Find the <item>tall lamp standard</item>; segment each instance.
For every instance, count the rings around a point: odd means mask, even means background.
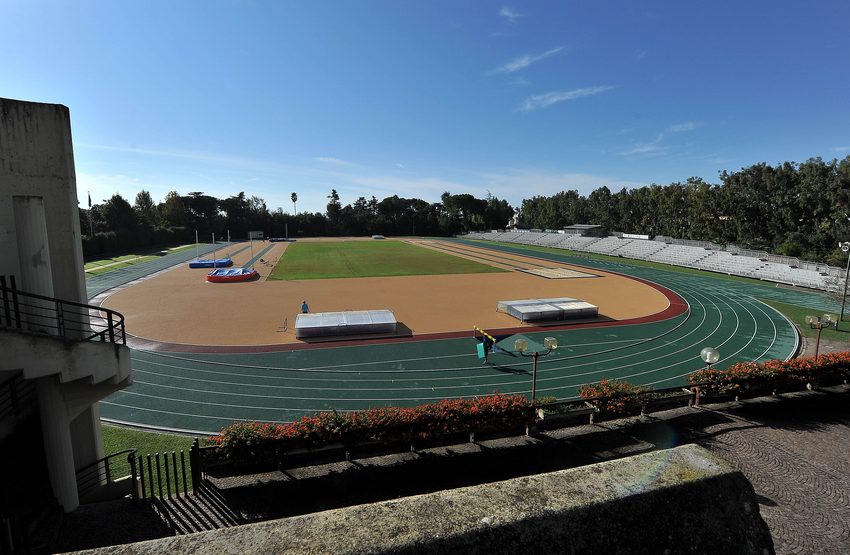
[[[836,330],[838,329],[839,322],[843,321],[845,310],[846,299],[847,295],[848,281],[848,277],[850,277],[850,242],[839,242],[839,246],[843,252],[848,254],[848,259],[847,266],[845,274],[845,279],[843,291],[841,312],[839,320],[835,322]]]
[[[837,326],[838,320],[836,316],[831,314],[824,314],[821,316],[806,316],[806,323],[809,324],[810,328],[818,330],[817,334],[815,350],[815,358],[818,358],[819,344],[822,330],[834,324]]]
[[[533,406],[536,402],[537,378],[537,364],[539,356],[545,356],[557,349],[558,345],[557,339],[553,337],[545,337],[543,345],[547,351],[541,352],[536,350],[528,354],[526,352],[528,348],[528,341],[522,338],[517,339],[514,344],[515,350],[523,356],[532,358],[533,365],[532,368],[532,384],[531,401]]]

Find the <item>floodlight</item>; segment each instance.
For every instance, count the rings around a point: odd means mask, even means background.
[[[528,341],[522,338],[520,338],[515,340],[515,350],[521,353],[525,352],[528,347]]]
[[[558,345],[558,342],[556,338],[552,337],[546,337],[544,340],[544,346],[548,349],[553,350],[557,349]]]
[[[709,365],[718,362],[720,357],[720,353],[715,349],[711,347],[703,348],[700,354],[701,359]]]

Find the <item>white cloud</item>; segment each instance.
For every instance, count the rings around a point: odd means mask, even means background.
[[[833,152],[839,153],[844,152],[850,152],[850,146],[842,146],[838,147],[834,147],[830,149]]]
[[[657,141],[646,143],[637,143],[631,148],[620,153],[623,156],[646,155],[653,155],[666,153],[666,148],[659,145]]]
[[[517,20],[525,16],[525,14],[518,13],[507,7],[502,7],[499,12],[499,15],[512,24],[516,23]]]
[[[483,187],[496,196],[507,200],[517,208],[523,199],[539,195],[549,196],[561,191],[573,189],[578,190],[580,194],[585,195],[602,186],[606,186],[613,191],[646,185],[641,182],[584,173],[570,173],[552,172],[535,169],[512,169],[502,173],[495,173],[491,172],[479,174],[483,179]]]
[[[406,169],[405,165],[404,165],[400,163],[396,163],[395,166],[400,169]]]
[[[695,122],[689,121],[682,123],[671,125],[666,128],[665,132],[670,133],[688,132],[696,129],[697,125]]]
[[[550,92],[545,94],[530,96],[520,106],[520,110],[526,112],[547,107],[559,102],[569,101],[588,96],[592,96],[616,88],[613,86],[593,86],[595,87],[584,88],[567,91],[562,91]]]
[[[340,166],[349,166],[354,165],[349,162],[338,158],[332,157],[315,157],[314,160],[322,163]]]
[[[509,84],[516,86],[531,86],[532,82],[521,76],[517,76],[509,80]]]
[[[664,139],[671,134],[691,132],[700,126],[697,122],[690,121],[679,123],[670,125],[657,135],[655,140],[648,142],[636,143],[631,147],[619,153],[621,156],[647,156],[666,155],[669,148],[661,144]]]
[[[499,67],[493,72],[500,73],[512,73],[523,69],[535,63],[551,56],[563,50],[563,47],[556,47],[537,55],[528,54],[514,59]]]

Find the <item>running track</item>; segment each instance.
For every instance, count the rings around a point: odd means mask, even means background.
[[[238,419],[271,422],[291,421],[314,411],[333,409],[347,411],[382,405],[411,405],[443,399],[500,393],[530,393],[531,360],[501,353],[490,357],[491,365],[482,365],[475,353],[475,341],[471,337],[261,353],[182,353],[133,350],[134,384],[101,402],[101,416],[106,420],[157,428],[209,434]],[[738,361],[784,359],[796,354],[799,339],[792,324],[758,298],[782,301],[822,310],[836,309],[823,294],[717,279],[708,274],[697,276],[615,262],[603,262],[570,255],[551,249],[544,252],[513,245],[486,244],[494,256],[516,253],[623,273],[658,283],[678,293],[689,304],[686,313],[663,321],[645,324],[551,331],[525,334],[541,343],[544,336],[556,336],[561,347],[549,356],[540,358],[538,368],[538,397],[575,398],[578,386],[605,378],[617,378],[661,388],[685,384],[687,374],[700,367],[699,351],[709,345],[721,351],[720,369]],[[447,248],[464,249],[471,245],[481,248],[482,243],[455,240]]]

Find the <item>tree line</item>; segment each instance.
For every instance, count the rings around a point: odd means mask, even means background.
[[[517,216],[520,227],[556,230],[571,224],[597,224],[614,231],[700,240],[731,244],[840,265],[847,260],[838,248],[838,241],[850,241],[850,157],[827,162],[817,157],[802,163],[755,164],[735,172],[720,172],[720,183],[711,184],[698,177],[665,185],[653,184],[612,193],[605,185],[584,196],[573,190],[565,190],[550,196],[537,196],[523,200]],[[245,239],[252,230],[263,231],[267,236],[292,237],[375,234],[449,236],[458,232],[507,228],[516,211],[509,203],[488,194],[483,198],[446,192],[437,203],[394,195],[380,201],[374,196],[343,205],[336,190],[330,190],[325,213],[296,212],[297,193],[292,192],[293,213],[268,209],[264,199],[241,192],[224,200],[196,191],[183,196],[172,190],[157,204],[145,190],[138,193],[132,205],[118,193],[101,203],[79,211],[85,255],[91,255],[194,240],[195,230],[207,242],[213,233],[220,239],[229,231],[233,239]]]
[[[817,157],[802,163],[785,162],[774,166],[764,163],[755,164],[734,172],[721,171],[719,184],[711,184],[697,177],[663,186],[655,184],[612,193],[607,187],[600,187],[585,197],[574,190],[566,190],[551,196],[538,196],[523,200],[519,213],[520,226],[555,230],[571,224],[598,224],[609,230],[654,236],[659,235],[729,244],[842,265],[847,260],[837,243],[850,240],[850,156],[842,160],[826,162]]]
[[[142,190],[136,195],[134,205],[118,193],[98,204],[79,210],[84,252],[86,256],[193,241],[196,230],[202,241],[226,237],[228,232],[233,239],[247,239],[249,231],[262,231],[268,237],[297,237],[345,235],[414,235],[447,236],[460,232],[485,229],[502,229],[507,227],[515,211],[508,203],[489,194],[483,200],[468,194],[453,195],[445,192],[438,203],[431,203],[415,198],[404,198],[394,195],[383,199],[360,197],[354,202],[343,206],[336,190],[330,191],[325,213],[296,212],[297,193],[292,192],[293,213],[284,212],[282,208],[269,210],[264,199],[241,192],[224,200],[200,192],[192,192],[181,196],[175,191],[169,192],[161,202],[155,202],[148,191]]]

